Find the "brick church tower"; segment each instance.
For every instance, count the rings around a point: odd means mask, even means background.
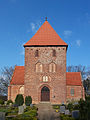
[[[27,96],[31,96],[32,98],[32,102],[35,104],[39,103],[44,101],[44,102],[48,101],[52,103],[53,104],[57,104],[64,103],[68,100],[74,99],[75,100],[79,100],[80,98],[84,98],[84,91],[81,79],[81,73],[79,72],[66,72],[66,54],[68,45],[63,41],[51,26],[48,22],[47,20],[46,20],[33,37],[25,44],[24,43],[25,53],[25,66],[16,66],[9,86],[8,87],[8,99],[10,99],[14,101],[18,93],[19,94],[23,94],[24,98]]]
[[[25,49],[25,75],[24,84],[25,92],[25,96],[29,96],[28,95],[32,96],[33,102],[33,103],[37,103],[41,101],[49,101],[52,103],[61,103],[66,101],[66,58],[67,44],[61,39],[48,22],[49,21],[45,21],[44,23],[33,37],[24,45]]]

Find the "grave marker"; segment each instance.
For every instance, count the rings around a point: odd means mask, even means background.
[[[65,113],[65,106],[60,106],[60,113]]]
[[[72,111],[72,117],[76,119],[79,118],[79,110],[76,110]]]
[[[0,120],[5,120],[5,112],[0,112]]]
[[[23,114],[24,112],[24,107],[23,106],[19,106],[18,109],[18,114]]]

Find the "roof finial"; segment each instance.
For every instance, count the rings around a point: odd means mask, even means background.
[[[47,21],[47,17],[45,17],[45,21]]]

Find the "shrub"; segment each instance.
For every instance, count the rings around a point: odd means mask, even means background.
[[[26,106],[30,106],[31,102],[32,104],[32,100],[31,96],[26,96],[25,98],[25,102]]]
[[[62,114],[61,113],[60,118],[62,120],[76,120],[70,116]]]
[[[73,109],[73,105],[74,104],[70,103],[67,105],[67,110],[68,108],[71,112]]]
[[[4,103],[4,102],[1,98],[0,100],[0,104],[3,105]]]
[[[80,99],[79,104],[80,117],[80,120],[84,120],[87,119],[87,111],[88,107],[87,106],[87,102],[82,99]]]
[[[13,105],[13,101],[12,100],[8,100],[7,103],[8,106],[11,102]]]
[[[23,95],[22,94],[18,94],[15,99],[15,103],[18,107],[19,106],[23,105],[24,101]]]

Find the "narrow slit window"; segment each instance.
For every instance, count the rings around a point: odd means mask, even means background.
[[[53,50],[53,57],[56,57],[56,50]]]
[[[37,49],[35,52],[35,57],[38,57],[39,55],[39,51]]]

